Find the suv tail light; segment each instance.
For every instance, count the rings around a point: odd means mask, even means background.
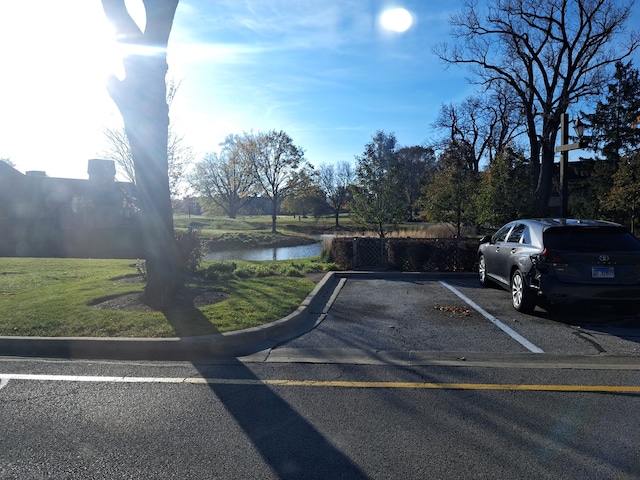
[[[545,248],[539,255],[539,260],[542,262],[557,264],[562,264],[566,263],[560,254],[553,250]]]

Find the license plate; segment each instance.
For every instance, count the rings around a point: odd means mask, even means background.
[[[592,278],[615,278],[614,269],[614,267],[605,267],[593,266],[592,269]]]

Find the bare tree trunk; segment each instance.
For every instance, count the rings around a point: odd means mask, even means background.
[[[277,233],[277,211],[278,201],[277,197],[274,197],[272,201],[272,233]]]
[[[551,142],[555,145],[556,134],[550,135],[551,140],[542,144],[542,160],[539,168],[536,187],[534,195],[535,207],[535,211],[536,215],[541,217],[549,215],[549,200],[551,195],[553,182],[552,181],[554,174],[554,161],[555,149]]]
[[[178,0],[144,0],[147,19],[145,31],[141,32],[128,13],[123,0],[102,0],[103,7],[108,19],[114,24],[120,41],[126,44],[133,44],[148,51],[125,57],[124,64],[126,76],[122,81],[113,76],[108,86],[109,93],[122,114],[133,157],[136,175],[138,196],[141,209],[147,271],[147,283],[145,291],[145,302],[156,308],[163,309],[171,305],[182,286],[175,242],[169,184],[167,147],[169,118],[166,96],[166,48]]]

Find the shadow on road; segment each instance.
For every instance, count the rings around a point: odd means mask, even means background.
[[[208,383],[209,387],[233,417],[265,461],[280,479],[319,479],[334,478],[367,479],[366,474],[342,452],[334,446],[306,419],[295,410],[269,386],[254,385],[261,380],[245,365],[236,359],[231,359],[225,364],[225,368],[234,367],[234,379],[250,380],[251,385]],[[208,319],[196,307],[165,312],[165,316],[180,336],[189,335],[218,333]],[[203,378],[211,378],[216,373],[211,364],[191,362]]]
[[[265,461],[280,479],[321,479],[334,478],[367,479],[366,474],[341,451],[327,440],[311,423],[295,410],[269,386],[249,385],[229,385],[209,383],[209,387],[233,417]],[[259,381],[258,377],[242,363],[236,360],[231,366],[237,367],[234,377],[252,381]],[[211,378],[211,366],[194,363],[194,366],[204,378]]]

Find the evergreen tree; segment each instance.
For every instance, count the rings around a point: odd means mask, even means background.
[[[571,178],[569,185],[569,210],[575,218],[605,218],[615,220],[620,215],[601,200],[608,194],[612,186],[612,179],[617,166],[612,162],[594,159],[581,159],[581,162],[570,162],[569,167]]]
[[[640,120],[640,75],[637,69],[632,67],[632,62],[625,63],[617,62],[613,80],[608,84],[604,98],[597,105],[594,113],[584,116],[590,125],[589,147],[602,153],[605,161],[584,162],[571,168],[577,173],[578,178],[570,188],[571,210],[578,216],[597,218],[603,217],[622,222],[630,221],[633,229],[635,189],[632,172],[635,160],[634,155],[640,145],[640,128],[637,128]]]
[[[591,145],[594,150],[600,150],[606,159],[613,161],[616,165],[624,155],[637,149],[640,145],[640,128],[637,128],[640,121],[640,75],[637,69],[632,68],[632,62],[625,63],[617,62],[614,77],[614,81],[608,85],[606,99],[598,103],[594,114],[584,115],[591,126]]]

